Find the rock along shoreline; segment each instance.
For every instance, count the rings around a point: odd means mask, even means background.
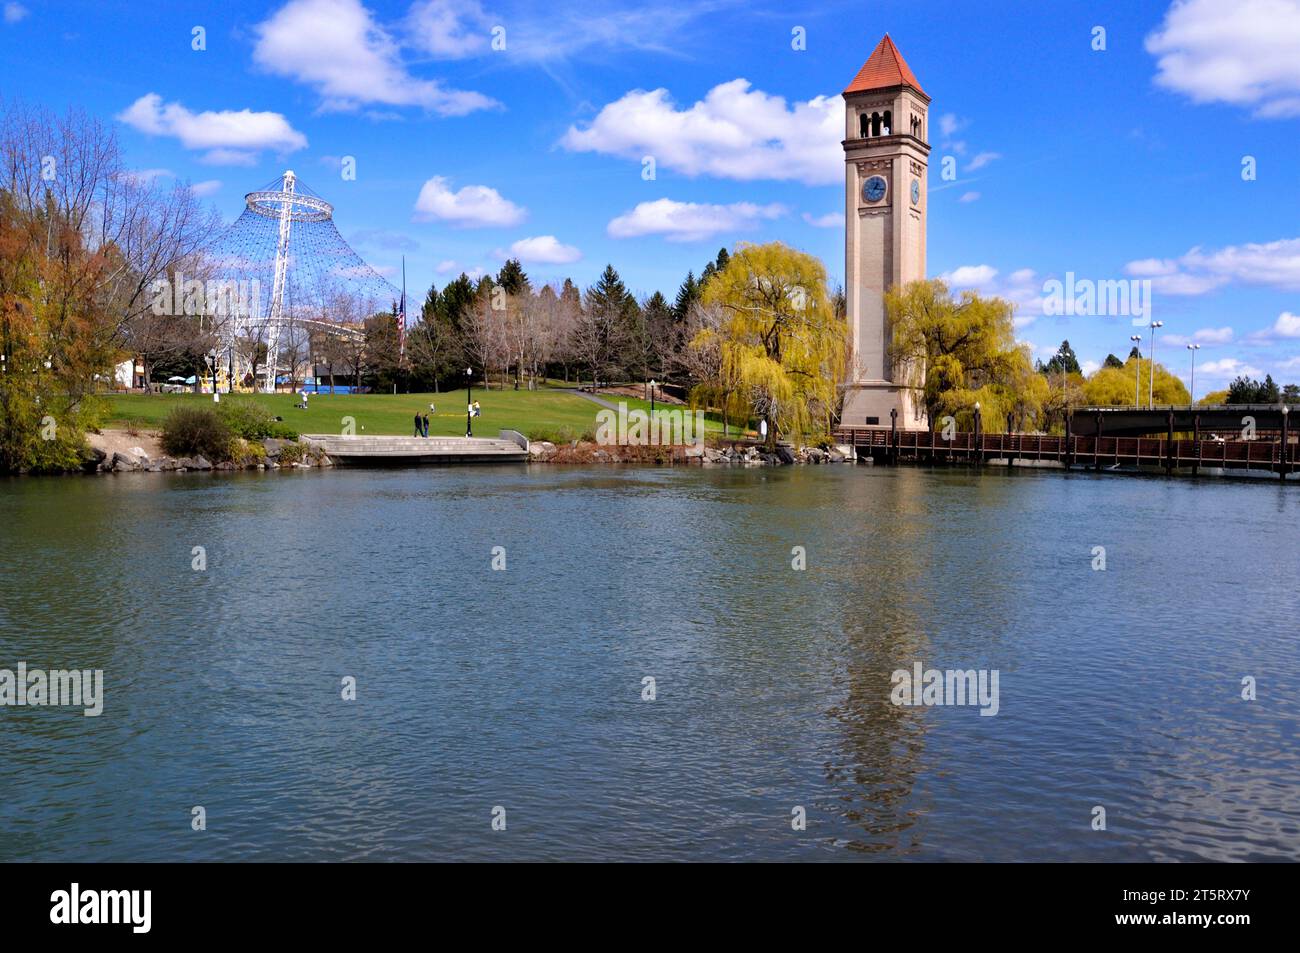
[[[162,452],[154,433],[105,430],[88,435],[87,456],[79,472],[94,474],[182,472],[214,472],[319,469],[337,466],[328,454],[309,440],[270,439],[245,442],[242,461],[212,461],[202,456],[174,457]],[[629,465],[652,466],[752,467],[856,463],[848,447],[794,447],[782,444],[773,450],[737,442],[719,446],[620,446],[581,441],[558,445],[548,441],[531,441],[528,462],[561,465]]]

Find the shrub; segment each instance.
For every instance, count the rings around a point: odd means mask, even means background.
[[[569,426],[551,427],[542,426],[533,428],[528,432],[529,441],[545,441],[560,445],[570,443],[578,437]]]
[[[245,465],[254,465],[265,461],[266,453],[265,447],[260,443],[237,439],[232,459],[236,462]]]
[[[235,435],[248,440],[258,440],[274,437],[284,439],[297,439],[298,434],[282,423],[259,403],[252,400],[235,397],[228,397],[217,406],[217,413]]]
[[[233,452],[235,436],[223,418],[210,408],[180,406],[173,409],[162,424],[161,443],[167,454],[176,457],[190,457],[200,454],[213,463],[229,460]]]
[[[269,437],[286,440],[297,441],[301,434],[287,425],[278,421],[273,423]]]
[[[280,450],[276,461],[282,466],[289,465],[303,461],[307,454],[307,448],[304,444],[296,443],[290,443],[283,446]]]
[[[529,441],[546,441],[558,445],[569,444],[575,441],[588,442],[595,442],[595,434],[594,429],[588,429],[581,433],[566,425],[556,427],[539,427],[531,429],[528,435]]]

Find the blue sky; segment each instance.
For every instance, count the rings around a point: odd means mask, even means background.
[[[833,282],[843,275],[842,90],[887,30],[932,98],[928,272],[1017,302],[1019,334],[1044,357],[1066,336],[1086,364],[1128,351],[1129,317],[1042,316],[1043,283],[1051,278],[1151,279],[1155,318],[1165,321],[1156,356],[1187,378],[1187,342],[1198,341],[1197,392],[1223,385],[1239,372],[1300,382],[1300,0],[1146,0],[1142,2],[821,2],[805,6],[748,2],[660,3],[306,0],[164,4],[23,0],[0,3],[0,92],[60,109],[75,103],[118,127],[132,169],[188,180],[231,221],[242,209],[242,196],[288,168],[335,205],[339,229],[376,268],[396,279],[404,254],[412,297],[464,270],[497,270],[504,256],[518,253],[536,281],[570,277],[585,286],[611,261],[635,292],[672,295],[685,274],[739,241],[781,240],[821,257]],[[955,158],[957,180],[940,179],[942,157]],[[355,159],[355,180],[342,178],[343,158]],[[1255,179],[1242,178],[1245,156],[1254,157]],[[643,177],[645,155],[655,156],[655,176]],[[1105,50],[1095,50],[1094,27],[1105,29]],[[194,27],[203,27],[204,50],[193,50]],[[805,50],[791,42],[797,26],[806,34]]]

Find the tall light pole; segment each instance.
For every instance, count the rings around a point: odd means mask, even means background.
[[[209,352],[208,359],[211,366],[213,394],[213,402],[219,402],[220,398],[217,377],[219,365],[219,354],[215,347]]]
[[[1140,347],[1141,335],[1130,335],[1130,341],[1133,342],[1137,351],[1137,358],[1135,361],[1135,401],[1134,408],[1138,409],[1140,402]]]
[[[1154,409],[1154,369],[1155,365],[1154,348],[1155,330],[1163,326],[1163,322],[1159,321],[1154,321],[1149,324],[1151,331],[1151,339],[1150,358],[1151,362],[1149,380],[1149,408]]]
[[[1191,353],[1191,373],[1190,384],[1191,402],[1194,407],[1195,404],[1195,389],[1194,385],[1195,365],[1195,353],[1202,347],[1198,344],[1189,344],[1185,346]]]
[[[466,437],[472,437],[472,368],[467,368],[466,372],[467,386],[467,428]]]
[[[653,421],[655,409],[655,391],[656,381],[652,378],[649,382],[650,392],[650,400],[651,408],[650,410],[651,418]]]

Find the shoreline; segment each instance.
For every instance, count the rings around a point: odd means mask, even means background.
[[[345,468],[360,469],[364,466],[347,465],[335,460],[311,439],[292,440],[272,438],[244,443],[247,454],[241,461],[211,461],[202,456],[172,457],[161,449],[158,432],[141,430],[136,433],[110,428],[87,434],[86,455],[81,467],[59,471],[18,471],[8,476],[52,476],[176,472],[224,472]],[[566,445],[540,440],[529,442],[527,463],[582,466],[605,465],[701,466],[711,468],[838,464],[858,462],[848,448],[795,447],[779,444],[773,452],[737,439],[719,446],[699,445],[604,445],[591,441],[574,441]],[[410,464],[417,466],[456,464]]]

